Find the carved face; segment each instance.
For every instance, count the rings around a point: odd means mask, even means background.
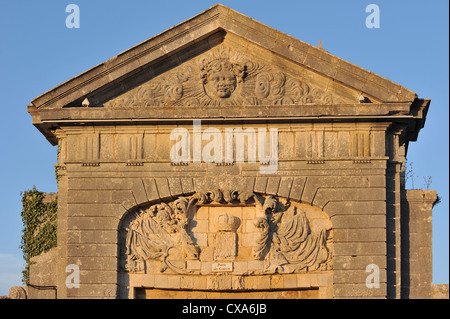
[[[174,102],[180,99],[183,95],[183,86],[180,84],[176,84],[168,86],[165,89],[165,96],[166,102]]]
[[[207,85],[208,89],[208,93],[210,93],[217,97],[222,98],[226,98],[230,97],[235,90],[236,86],[236,77],[232,71],[219,71],[211,73],[208,77],[208,81]]]

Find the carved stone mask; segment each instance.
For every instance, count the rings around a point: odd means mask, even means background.
[[[230,60],[230,56],[228,50],[222,46],[212,55],[202,60],[201,72],[201,76],[203,83],[205,93],[213,100],[221,100],[229,98],[232,98],[233,93],[238,90],[238,83],[242,82],[245,75],[245,67],[234,61]]]
[[[215,72],[209,75],[207,85],[209,88],[208,92],[220,98],[226,98],[230,97],[235,90],[236,86],[236,79],[234,73],[231,71],[218,71],[220,72]]]

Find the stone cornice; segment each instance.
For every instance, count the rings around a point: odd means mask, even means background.
[[[204,107],[192,107],[186,108],[186,112],[173,112],[183,107],[167,107],[161,108],[157,107],[139,108],[130,107],[104,108],[80,108],[76,107],[59,109],[45,110],[39,110],[39,121],[35,123],[79,121],[79,122],[88,121],[99,121],[103,122],[116,121],[132,121],[147,120],[151,121],[166,120],[190,120],[194,119],[215,120],[244,120],[249,119],[260,120],[325,118],[373,118],[386,116],[402,118],[411,118],[415,117],[410,113],[410,103],[391,103],[389,104],[371,104],[319,105],[310,106],[312,105],[250,106]],[[30,106],[30,112],[34,107]]]
[[[437,194],[436,190],[435,190],[410,189],[412,190],[405,190],[401,192],[402,201],[406,201],[409,203],[421,203],[425,204],[432,205],[436,202],[437,198]]]

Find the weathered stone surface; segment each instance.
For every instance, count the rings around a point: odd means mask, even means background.
[[[56,298],[57,286],[57,260],[59,256],[58,248],[57,247],[31,259],[31,263],[29,272],[30,284],[27,288],[27,291],[24,296],[19,289],[19,294],[15,299],[24,299],[28,298],[33,299],[52,299]],[[49,288],[45,290],[39,289],[41,285]],[[11,297],[11,290],[9,298],[14,299],[12,296]]]
[[[447,284],[434,284],[432,285],[433,291],[433,299],[449,299],[449,285]]]
[[[37,258],[31,274],[36,285],[56,287],[58,298],[432,298],[431,263],[431,209],[437,195],[431,191],[400,191],[407,143],[415,139],[424,122],[430,102],[401,86],[312,46],[275,30],[221,5],[216,6],[132,48],[34,99],[28,109],[33,122],[53,145],[59,144],[58,223],[58,248]],[[67,265],[79,266],[80,286],[72,289],[66,285]],[[368,269],[377,269],[376,288],[368,286]],[[31,289],[29,297],[44,296]],[[90,106],[81,104],[87,98]]]
[[[402,269],[401,279],[409,283],[401,291],[403,297],[415,299],[432,299],[434,295],[432,281],[432,229],[431,225],[432,219],[432,208],[437,199],[436,191],[414,190],[402,191],[402,199],[401,203],[402,207],[402,254],[401,258],[405,263]]]
[[[32,297],[28,295],[28,287],[27,287],[14,286],[9,289],[9,291],[8,295],[0,296],[0,299],[25,299],[30,298]],[[38,298],[36,294],[33,295],[33,298],[47,299],[46,296],[49,299],[54,299],[54,294],[49,294],[41,293]]]

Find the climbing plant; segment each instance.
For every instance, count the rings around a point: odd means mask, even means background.
[[[33,189],[21,193],[22,197],[22,209],[21,216],[24,227],[22,231],[22,238],[20,247],[23,252],[23,257],[26,262],[25,268],[22,272],[22,282],[27,285],[29,284],[29,275],[30,259],[56,246],[57,240],[57,198],[50,201],[45,201],[45,193],[38,191],[34,185]]]

